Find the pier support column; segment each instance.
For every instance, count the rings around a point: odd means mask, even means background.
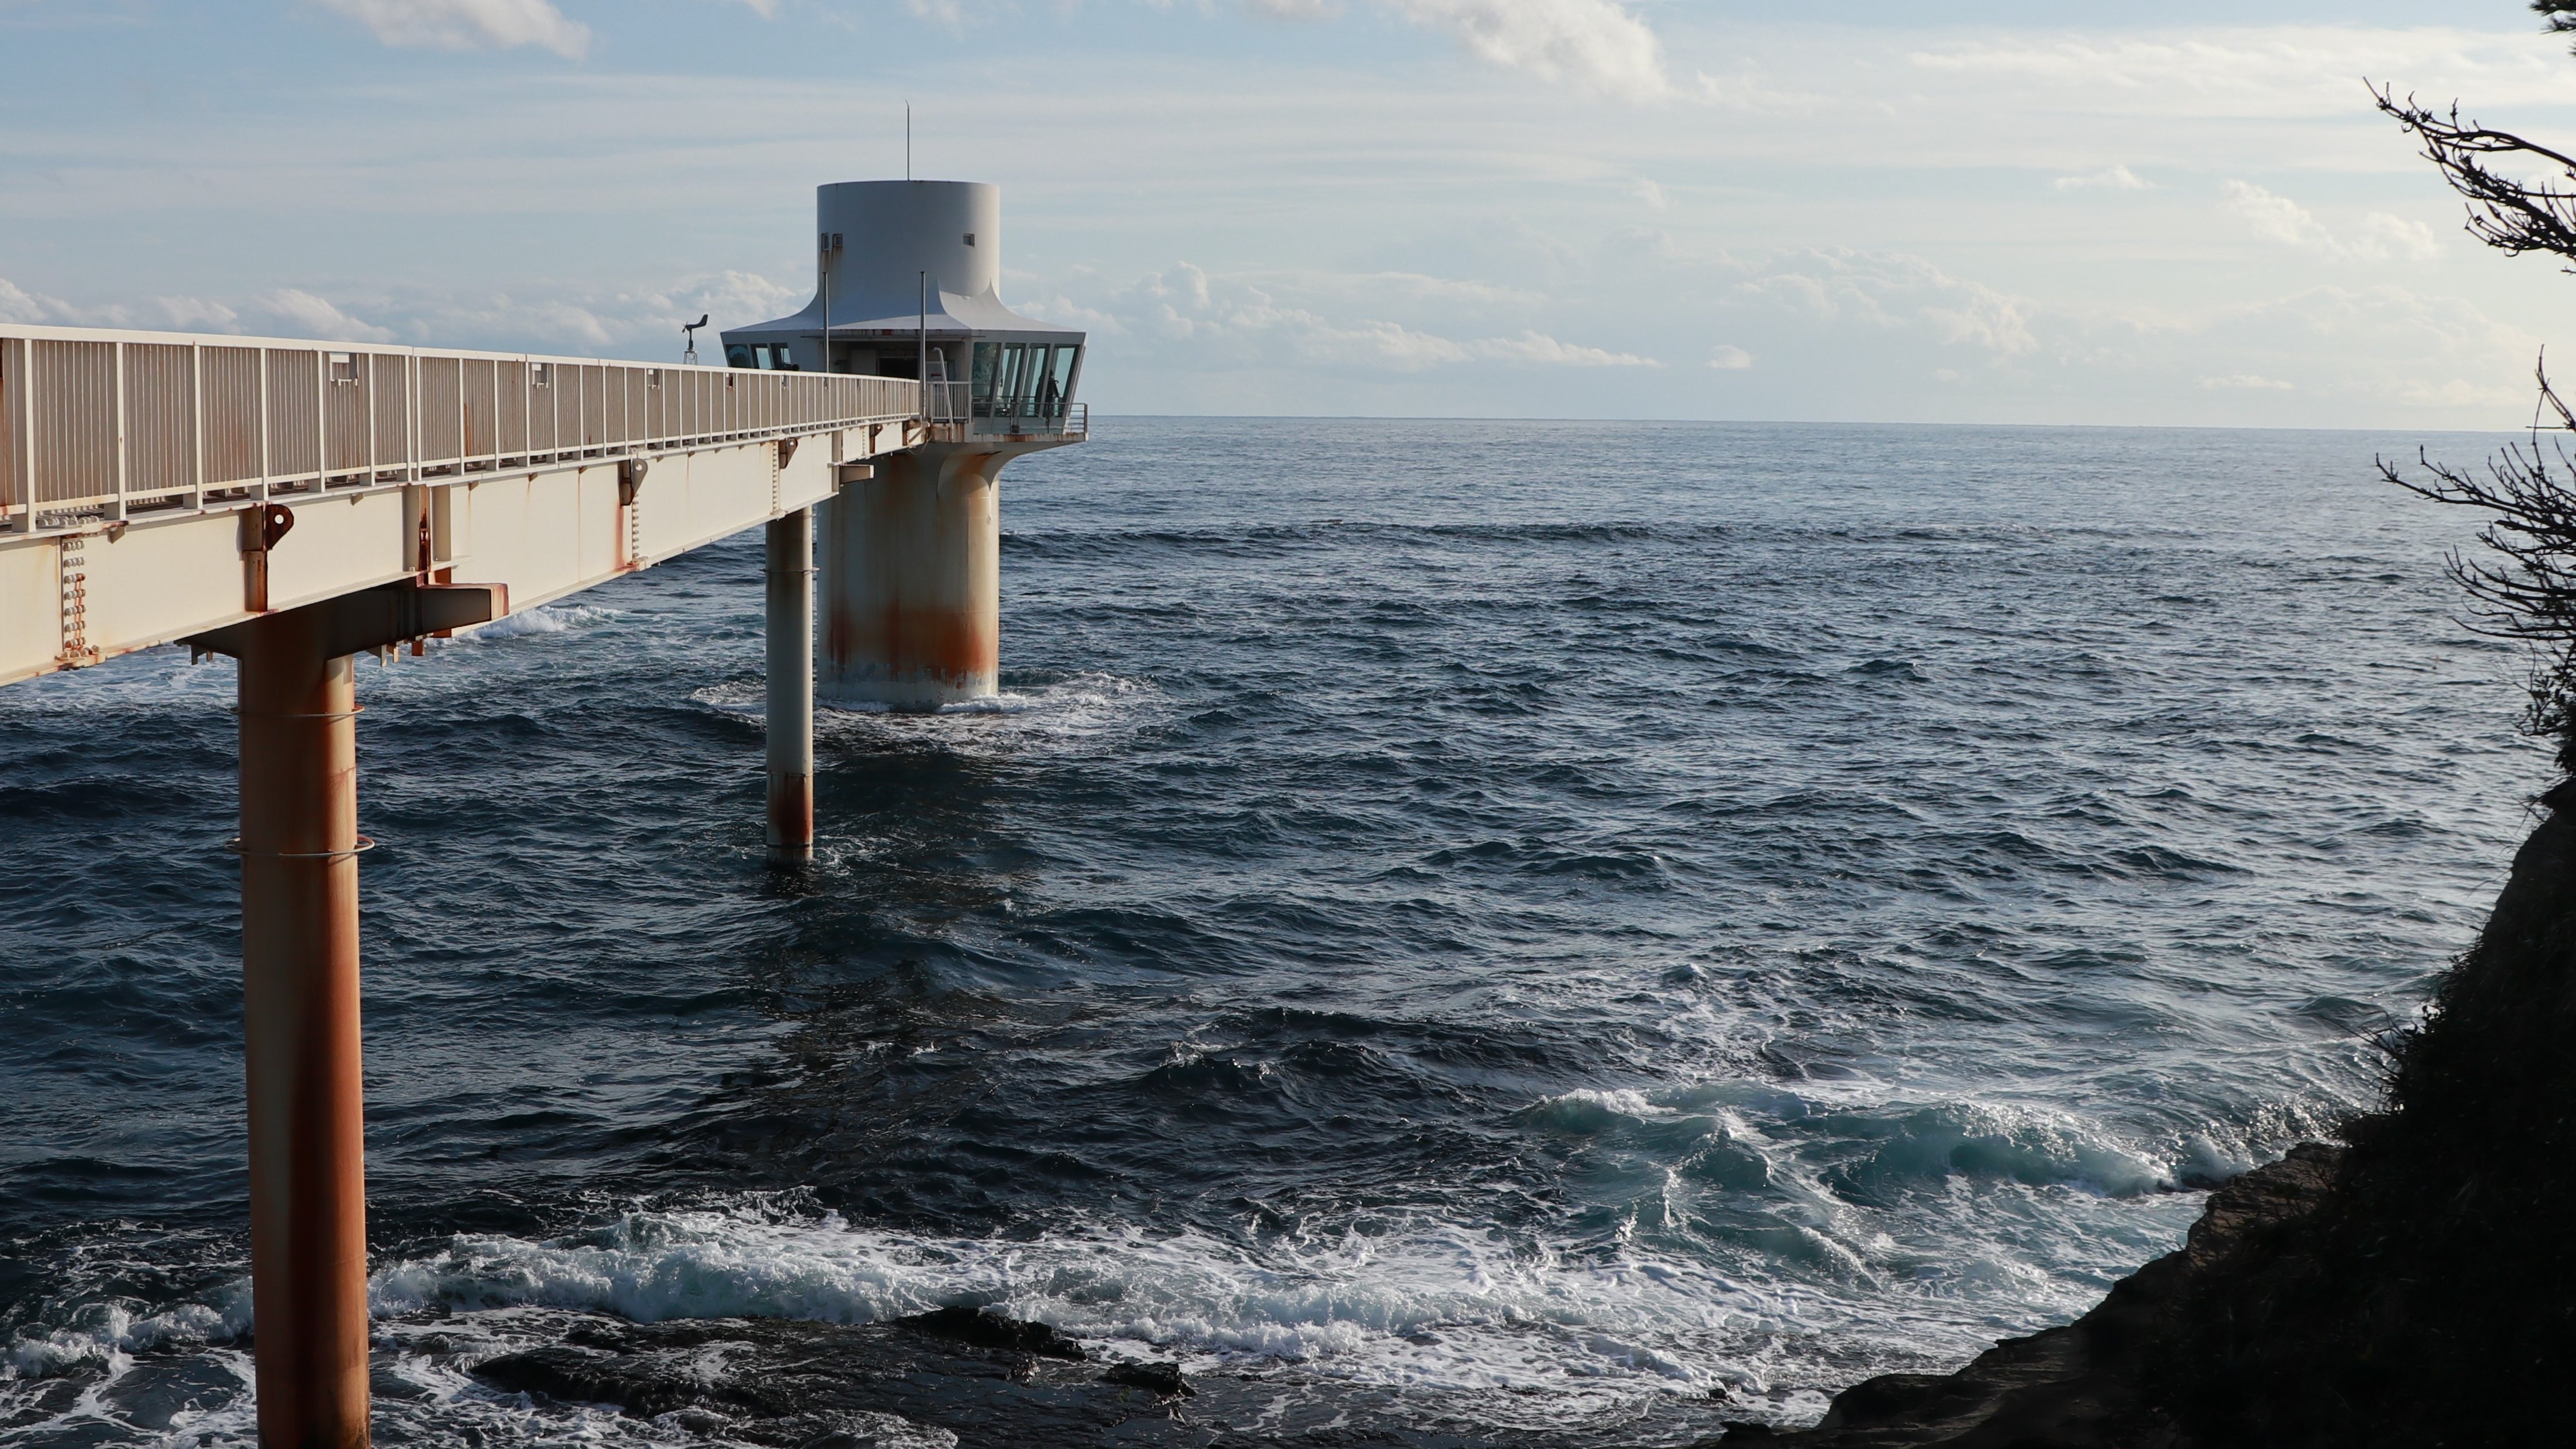
[[[305,608],[239,626],[240,839],[257,1407],[260,1442],[268,1449],[349,1449],[369,1444],[368,1309],[360,1045],[354,659],[331,651],[327,610]]]
[[[772,861],[791,862],[810,859],[814,841],[813,762],[814,656],[812,510],[799,510],[768,523],[766,535],[767,753],[767,845]]]
[[[934,444],[876,459],[874,477],[847,485],[822,509],[822,645],[817,658],[817,693],[828,702],[922,711],[998,693],[999,547],[997,475],[1009,454],[951,444]]]
[[[255,618],[187,639],[192,650],[237,658],[241,907],[257,1415],[262,1449],[362,1449],[370,1442],[367,1279],[359,976],[354,654],[498,619],[509,613],[506,587],[404,582]]]

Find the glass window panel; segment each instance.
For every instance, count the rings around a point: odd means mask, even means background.
[[[1055,348],[1054,370],[1051,375],[1053,395],[1047,416],[1058,418],[1063,417],[1065,405],[1070,401],[1073,371],[1079,348],[1071,344]]]
[[[1024,344],[1011,344],[1005,348],[1004,377],[996,410],[996,416],[1017,417],[1026,397],[1026,374],[1029,348]]]
[[[999,350],[996,344],[978,341],[973,347],[970,378],[973,414],[988,417],[992,411],[992,401],[997,378]]]

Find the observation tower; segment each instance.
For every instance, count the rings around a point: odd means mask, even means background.
[[[998,474],[1013,457],[1086,439],[1088,410],[1076,402],[1085,333],[1013,313],[1000,299],[1000,190],[991,184],[948,181],[864,181],[818,187],[817,294],[796,314],[721,333],[728,364],[738,369],[822,372],[902,379],[922,383],[917,444],[849,471],[837,495],[819,505],[820,632],[813,658],[815,695],[825,702],[920,711],[998,693]]]

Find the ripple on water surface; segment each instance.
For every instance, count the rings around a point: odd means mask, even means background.
[[[759,550],[737,539],[362,677],[368,1042],[380,1442],[759,1443],[832,1430],[891,1444],[1078,1442],[1686,1443],[1731,1417],[1797,1421],[1868,1373],[1937,1367],[2079,1312],[2113,1279],[2177,1242],[2206,1188],[2369,1100],[2373,1035],[2406,1018],[2497,882],[2541,762],[2510,736],[2512,658],[2455,630],[2437,564],[2459,521],[2369,486],[2369,455],[2413,441],[2335,434],[1106,420],[1090,447],[1017,463],[1006,484],[1004,693],[932,716],[825,710],[817,721],[822,847],[811,871],[780,876],[761,863]],[[250,1442],[231,822],[229,669],[159,652],[0,691],[0,1081],[13,1121],[0,1140],[0,1439],[31,1443]],[[892,1318],[960,1302],[1048,1321],[1105,1357],[1180,1363],[1201,1389],[1182,1414],[1102,1395],[1095,1364],[994,1380],[962,1359],[877,1381]],[[529,1397],[475,1369],[532,1349],[607,1354],[611,1344],[725,1410],[626,1411]],[[822,1361],[850,1371],[785,1419],[740,1404]]]

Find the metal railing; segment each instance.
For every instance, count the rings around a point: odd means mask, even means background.
[[[645,451],[674,450],[922,417],[920,386],[912,380],[236,337],[0,326],[0,534],[50,532],[171,511],[206,511],[275,497],[411,483]]]
[[[976,435],[1006,434],[1087,437],[1087,404],[1024,398],[1016,402],[973,396],[969,382],[929,383],[925,419],[931,423],[967,426]]]

